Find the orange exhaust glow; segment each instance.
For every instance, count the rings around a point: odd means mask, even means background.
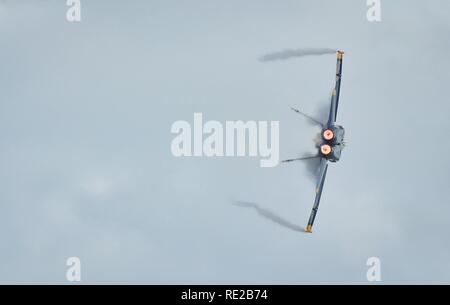
[[[332,140],[334,138],[334,134],[332,130],[328,129],[322,132],[324,133],[322,134],[324,139],[330,141],[328,140]]]
[[[325,155],[329,155],[331,153],[332,149],[330,145],[326,144],[325,144],[321,146],[320,149],[322,154]]]

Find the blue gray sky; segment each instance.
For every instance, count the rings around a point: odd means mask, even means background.
[[[450,283],[450,247],[448,242],[450,206],[450,164],[445,136],[450,128],[448,94],[450,39],[450,4],[447,0],[417,1],[382,1],[382,23],[368,23],[366,1],[255,1],[153,1],[83,0],[81,23],[67,23],[65,0],[0,0],[0,184],[0,283],[66,283],[66,258],[77,255],[82,261],[82,283],[247,284],[366,283],[366,260],[374,255],[382,260],[382,283]],[[254,208],[233,205],[233,199],[252,202],[294,225],[305,226],[313,203],[314,184],[304,163],[261,169],[257,158],[174,158],[170,152],[171,124],[177,120],[192,121],[194,112],[202,112],[205,120],[280,120],[280,156],[287,159],[313,150],[312,138],[318,130],[289,109],[293,105],[313,114],[327,103],[334,80],[335,57],[331,55],[262,63],[257,59],[264,54],[290,48],[338,48],[346,51],[338,122],[346,127],[348,144],[339,163],[330,167],[313,235],[303,234],[262,217]]]

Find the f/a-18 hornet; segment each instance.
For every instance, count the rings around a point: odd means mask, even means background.
[[[291,108],[296,112],[306,117],[321,126],[322,130],[321,132],[320,143],[317,145],[318,149],[318,154],[314,156],[286,160],[282,161],[286,163],[296,161],[309,159],[320,158],[320,162],[317,179],[315,200],[307,226],[305,230],[308,233],[312,233],[312,229],[319,205],[329,162],[335,162],[339,161],[342,151],[345,146],[344,138],[345,132],[344,128],[341,126],[336,124],[337,113],[339,101],[341,81],[342,71],[342,64],[344,52],[340,51],[337,51],[336,81],[334,90],[332,92],[331,102],[328,119],[327,123],[323,123],[305,114],[299,110]]]

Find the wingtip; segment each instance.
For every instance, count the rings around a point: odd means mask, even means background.
[[[306,233],[312,233],[312,225],[308,225],[305,230]]]

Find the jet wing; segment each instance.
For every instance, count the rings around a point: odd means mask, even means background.
[[[309,233],[312,233],[312,229],[319,205],[323,188],[327,171],[328,165],[327,161],[325,158],[321,158],[318,175],[317,179],[316,190],[316,195],[314,204],[311,213],[306,230],[305,231]]]
[[[341,80],[342,72],[342,68],[343,56],[344,52],[338,50],[337,55],[336,77],[336,80],[335,87],[332,94],[330,109],[328,123],[327,125],[329,126],[336,122],[340,93]]]

